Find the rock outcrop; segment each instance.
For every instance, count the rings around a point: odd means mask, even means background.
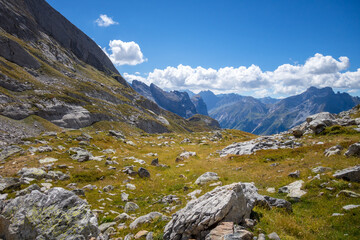
[[[173,215],[172,220],[166,225],[164,233],[164,240],[177,240],[195,238],[200,239],[204,239],[211,229],[221,222],[230,222],[239,223],[243,222],[245,218],[249,218],[252,209],[258,202],[266,202],[263,196],[262,196],[257,193],[257,189],[252,183],[236,183],[229,185],[215,188],[213,191],[209,192],[197,199],[191,201],[182,209]]]
[[[83,200],[71,192],[60,188],[53,188],[43,193],[35,190],[26,195],[17,197],[6,202],[4,207],[0,210],[0,237],[7,239],[90,239],[91,237],[98,238],[100,233],[96,217],[90,210],[87,202]]]
[[[335,174],[333,174],[334,177],[343,179],[349,181],[356,182],[360,182],[360,165],[356,165],[358,166],[351,167],[341,170],[335,172]]]

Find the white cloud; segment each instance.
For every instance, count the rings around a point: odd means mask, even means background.
[[[98,19],[95,20],[95,22],[96,22],[98,26],[103,27],[108,27],[108,26],[117,24],[119,23],[115,21],[110,17],[105,14],[101,14]]]
[[[102,48],[103,50],[108,56],[113,63],[114,64],[119,66],[122,65],[136,65],[144,62],[148,60],[144,57],[138,44],[133,41],[129,42],[124,42],[120,40],[111,40],[109,44],[109,49],[110,53],[105,49],[107,48]]]
[[[298,65],[287,64],[281,65],[273,71],[262,71],[257,65],[252,65],[248,67],[242,66],[237,68],[231,67],[226,67],[217,69],[198,67],[194,68],[180,64],[176,67],[168,67],[164,69],[154,69],[154,71],[149,73],[144,82],[148,84],[153,83],[167,90],[182,90],[189,89],[195,92],[209,89],[215,92],[233,92],[238,93],[253,92],[259,97],[273,95],[281,96],[300,93],[311,86],[320,87],[326,87],[328,86],[337,88],[360,89],[360,68],[355,72],[342,72],[349,67],[349,59],[346,57],[341,57],[337,60],[331,56],[326,56],[318,53],[311,57],[302,65]]]

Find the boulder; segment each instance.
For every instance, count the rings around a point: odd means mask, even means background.
[[[157,219],[165,217],[162,214],[158,212],[151,212],[151,213],[139,217],[132,222],[129,227],[131,228],[129,229],[135,229],[142,225],[142,224],[149,223],[150,223]]]
[[[352,167],[337,171],[333,175],[333,177],[340,178],[349,181],[356,182],[360,182],[360,165],[359,165]]]
[[[186,207],[173,214],[172,219],[166,226],[165,229],[163,239],[168,240],[177,240],[193,238],[200,239],[204,234],[206,235],[211,228],[221,222],[233,222],[237,224],[243,222],[245,218],[249,218],[253,207],[260,202],[264,204],[266,201],[263,196],[259,195],[257,192],[257,188],[251,183],[234,183],[229,185],[218,187],[197,199],[190,201],[186,206]]]
[[[342,149],[343,149],[343,147],[339,145],[337,145],[332,147],[331,147],[325,150],[324,153],[325,156],[328,157],[335,155],[336,155],[340,154]]]
[[[40,191],[40,187],[36,184],[32,184],[34,185],[31,185],[28,187],[22,190],[17,192],[16,195],[17,196],[23,196],[30,193],[35,190],[36,190]]]
[[[17,175],[22,177],[23,178],[31,178],[40,180],[41,179],[45,178],[47,174],[45,171],[39,168],[25,168],[27,167],[23,168],[17,173]]]
[[[16,145],[12,145],[12,146],[5,147],[0,153],[0,161],[4,160],[13,155],[18,153],[22,153],[23,151],[24,150],[20,147]]]
[[[271,232],[273,233],[268,234],[268,238],[272,240],[281,240],[277,233],[275,232]]]
[[[327,171],[331,171],[332,169],[328,167],[319,166],[314,168],[311,170],[313,173],[323,173]]]
[[[144,168],[140,167],[138,171],[138,175],[142,178],[149,178],[150,176],[150,174],[148,170]]]
[[[349,157],[351,156],[360,157],[360,142],[356,143],[355,143],[351,145],[350,145],[348,149],[345,153],[346,156]]]
[[[292,212],[292,204],[290,202],[283,199],[279,199],[268,196],[264,196],[265,199],[271,207],[285,208],[287,211]]]
[[[78,197],[73,193],[62,188],[53,188],[43,193],[35,190],[24,196],[20,196],[7,202],[0,214],[0,232],[5,239],[89,239],[92,237],[97,238],[100,233],[96,217],[91,211],[87,202]]]
[[[14,189],[12,190],[20,189],[21,183],[19,179],[20,178],[11,178],[13,177],[7,178],[2,178],[0,175],[0,193],[6,190]]]
[[[49,171],[46,175],[45,177],[49,179],[55,180],[59,180],[62,181],[70,179],[70,176],[60,171]]]
[[[234,223],[232,222],[221,222],[221,223],[211,230],[209,234],[207,235],[205,240],[218,240],[223,239],[225,235],[231,234],[233,233]]]
[[[139,207],[136,203],[132,202],[127,202],[124,208],[124,211],[127,213],[135,211],[138,209],[139,209]]]
[[[306,192],[302,190],[301,189],[302,186],[304,182],[305,181],[299,180],[288,185],[284,186],[280,188],[279,188],[278,192],[281,193],[288,193],[287,196],[287,197],[291,198],[295,200],[299,200]]]
[[[198,178],[197,179],[195,182],[195,184],[201,185],[206,184],[206,183],[211,181],[215,181],[219,179],[219,175],[218,177],[217,173],[211,172],[207,172],[205,173]]]
[[[93,157],[91,153],[84,149],[79,147],[73,147],[69,149],[70,153],[76,153],[70,156],[73,160],[77,160],[78,162],[82,162],[90,160]]]
[[[300,176],[300,171],[298,170],[295,171],[290,173],[289,172],[288,176],[294,178],[299,178]]]

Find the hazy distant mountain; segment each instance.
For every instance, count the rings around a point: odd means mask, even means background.
[[[233,128],[257,134],[271,134],[287,130],[292,127],[304,121],[307,116],[320,112],[325,111],[336,113],[349,109],[360,103],[359,97],[353,97],[346,93],[334,93],[330,87],[320,89],[313,87],[309,87],[304,93],[286,98],[281,100],[267,97],[259,99],[251,97],[247,97],[236,94],[224,94],[216,95],[210,91],[203,91],[198,94],[203,98],[208,107],[209,115],[219,121],[222,128]]]
[[[131,85],[132,85],[133,89],[143,96],[152,101],[157,103],[161,107],[167,110],[177,114],[182,117],[188,118],[196,114],[208,115],[206,105],[201,96],[195,94],[190,91],[188,91],[194,95],[190,100],[189,94],[186,92],[174,91],[168,92],[163,90],[154,84],[152,84],[149,86],[144,83],[140,81],[134,80]]]

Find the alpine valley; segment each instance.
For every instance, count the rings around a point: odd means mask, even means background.
[[[129,240],[133,239],[196,240],[335,239],[359,239],[360,233],[360,99],[345,93],[336,93],[329,87],[320,89],[311,87],[301,94],[282,99],[256,98],[234,94],[215,94],[209,90],[195,94],[190,91],[165,91],[154,84],[148,85],[135,79],[131,84],[124,79],[105,52],[89,37],[43,0],[0,0],[0,240]]]

